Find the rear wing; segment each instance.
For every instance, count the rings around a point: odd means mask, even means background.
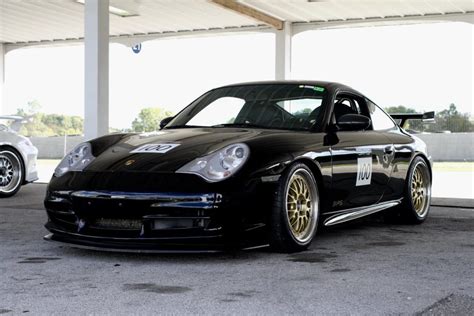
[[[412,119],[421,120],[426,123],[431,123],[435,122],[435,114],[434,110],[429,112],[421,113],[398,113],[390,114],[391,117],[395,120],[400,120],[399,125],[399,126],[403,128],[407,120]]]
[[[0,120],[5,120],[12,121],[12,122],[9,127],[9,130],[16,132],[19,132],[22,125],[28,122],[28,120],[20,116],[10,115],[6,115],[4,116],[0,116]],[[6,126],[4,126],[4,129],[8,127]]]
[[[17,121],[21,120],[25,119],[24,118],[20,116],[10,115],[3,115],[5,116],[0,116],[0,119],[9,120]]]

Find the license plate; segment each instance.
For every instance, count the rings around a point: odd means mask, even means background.
[[[194,225],[194,220],[192,219],[160,219],[154,221],[154,228],[155,230],[166,229],[171,229],[188,228],[192,228],[196,225]]]
[[[114,219],[100,218],[94,221],[95,226],[106,228],[127,229],[133,229],[137,230],[141,229],[142,223],[142,221],[138,219]]]

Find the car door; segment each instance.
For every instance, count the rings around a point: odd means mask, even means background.
[[[383,198],[384,201],[393,200],[401,196],[404,189],[404,181],[405,177],[399,175],[405,175],[408,169],[410,160],[412,155],[412,151],[409,146],[406,146],[407,143],[411,142],[411,138],[401,133],[394,120],[378,106],[370,100],[366,99],[366,103],[369,111],[372,123],[372,129],[376,132],[391,140],[391,144],[390,151],[385,153],[382,160],[383,166],[390,174],[390,181],[385,190]],[[397,164],[397,168],[395,168],[395,164]]]
[[[344,131],[335,129],[327,135],[331,138],[332,174],[332,206],[333,210],[345,209],[374,204],[381,199],[389,181],[390,175],[390,163],[385,163],[390,155],[393,154],[393,146],[387,136],[373,130],[372,124],[366,130],[356,131]],[[353,113],[371,117],[366,101],[363,97],[349,93],[340,93],[336,96],[333,106],[333,114],[332,119],[334,124],[341,115]]]

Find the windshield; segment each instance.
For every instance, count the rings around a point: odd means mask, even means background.
[[[255,85],[248,85],[228,87],[213,90],[202,96],[175,117],[166,127],[167,129],[174,128],[197,127],[247,127],[296,130],[308,130],[317,124],[323,99],[326,95],[324,87],[311,85],[293,84],[257,84]]]

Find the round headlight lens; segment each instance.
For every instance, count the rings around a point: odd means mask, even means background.
[[[59,177],[70,171],[81,171],[96,158],[92,155],[92,149],[90,143],[82,143],[74,148],[70,153],[66,155],[55,169],[54,176]]]
[[[195,159],[175,172],[180,173],[190,173],[199,175],[209,182],[217,182],[225,179],[236,173],[244,164],[248,158],[250,151],[248,146],[242,143],[238,143],[226,147],[209,155]]]

